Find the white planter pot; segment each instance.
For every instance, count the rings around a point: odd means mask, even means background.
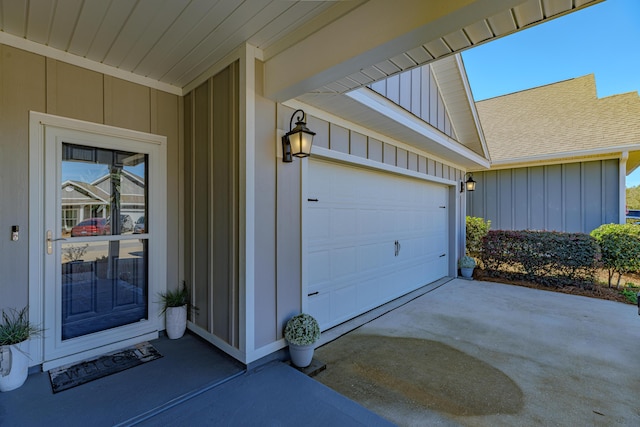
[[[460,268],[461,273],[462,277],[469,278],[471,278],[473,274],[474,268]]]
[[[314,351],[314,345],[304,345],[300,346],[289,343],[289,349],[291,360],[294,366],[304,368],[310,365],[313,357]]]
[[[28,374],[30,341],[26,340],[18,344],[0,347],[0,391],[4,392],[16,389],[23,385],[27,378]]]
[[[186,329],[187,317],[187,305],[179,307],[168,307],[165,312],[166,318],[166,332],[167,336],[171,339],[177,339],[182,337]]]

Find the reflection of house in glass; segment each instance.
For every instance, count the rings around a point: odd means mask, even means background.
[[[69,233],[73,227],[83,220],[89,218],[108,218],[110,214],[111,182],[110,175],[106,174],[90,183],[76,180],[67,180],[62,183],[62,226],[63,232]],[[128,214],[133,225],[144,213],[145,207],[145,179],[123,169],[121,176],[120,201],[121,217],[125,219]]]

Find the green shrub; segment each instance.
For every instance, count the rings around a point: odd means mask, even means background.
[[[638,304],[637,293],[630,289],[624,289],[619,292],[628,300],[626,301],[628,301],[633,304]]]
[[[615,274],[618,273],[616,288],[619,288],[621,278],[623,274],[640,270],[640,227],[636,225],[626,224],[604,224],[592,231],[591,234],[598,242],[600,246],[602,254],[602,262],[603,266],[608,272],[608,283],[610,288],[612,285],[612,280]]]
[[[491,221],[489,220],[485,221],[484,218],[467,216],[466,219],[466,251],[467,255],[477,258],[481,258],[483,239],[487,234],[490,228]]]
[[[594,281],[600,255],[597,241],[586,233],[569,233],[538,231],[513,231],[497,230],[488,232],[483,242],[482,260],[487,274],[513,279],[523,279],[549,286],[562,287],[566,285],[591,286]]]

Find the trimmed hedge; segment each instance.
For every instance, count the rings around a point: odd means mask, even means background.
[[[485,221],[483,218],[479,217],[466,216],[466,254],[475,258],[481,258],[483,239],[487,234],[490,228],[491,221],[489,220]]]
[[[568,285],[591,286],[594,282],[600,256],[599,246],[595,239],[588,234],[580,233],[568,233],[541,231],[519,231],[493,230],[488,232],[483,241],[482,259],[486,273],[490,275],[512,279],[523,279],[549,286],[562,287]]]
[[[605,224],[597,228],[591,232],[591,236],[595,238],[598,242],[601,248],[602,256],[602,265],[608,272],[608,284],[611,288],[613,276],[618,273],[616,288],[619,288],[622,275],[629,272],[640,270],[640,228],[638,225],[626,224]]]

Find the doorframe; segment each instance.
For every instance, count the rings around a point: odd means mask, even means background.
[[[149,183],[166,181],[166,154],[167,138],[162,136],[31,111],[29,115],[29,195],[28,228],[29,239],[28,279],[29,321],[35,325],[43,325],[45,313],[45,251],[46,253],[44,204],[45,148],[45,130],[47,126],[104,136],[138,141],[155,145],[150,154],[149,171]],[[92,349],[58,359],[52,362],[44,360],[44,337],[32,338],[30,354],[30,366],[43,364],[43,370],[77,361],[158,337],[158,331],[163,329],[159,308],[153,296],[166,290],[166,272],[151,268],[152,265],[166,266],[166,231],[167,227],[166,212],[166,191],[156,191],[152,188],[148,196],[148,207],[153,210],[153,228],[158,231],[153,235],[154,241],[149,247],[148,296],[149,300],[148,317],[150,328],[140,335],[105,345],[99,345]],[[56,332],[44,330],[44,334]]]

